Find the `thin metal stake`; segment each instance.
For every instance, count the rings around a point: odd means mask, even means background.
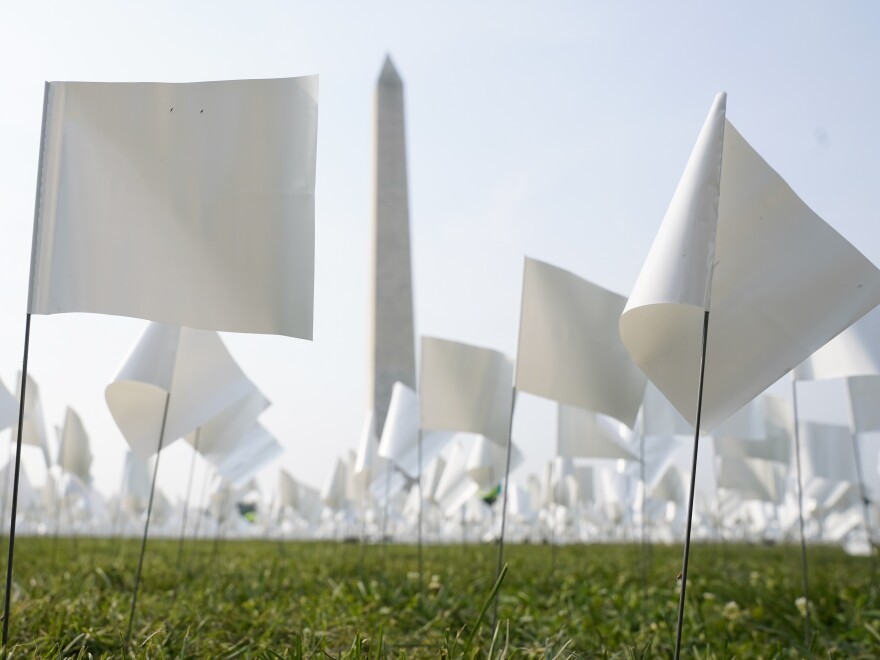
[[[193,451],[189,473],[183,512],[182,517],[182,523],[178,549],[177,560],[178,568],[182,567],[182,562],[185,534],[187,523],[187,517],[190,501],[191,490],[193,479],[196,455],[198,451],[201,427],[198,427],[195,432]]]
[[[681,586],[674,658],[678,660],[680,656],[681,639],[683,624],[687,579],[694,496],[698,454],[701,415],[705,367],[709,317],[709,311],[705,309],[704,314],[698,395],[695,428],[694,445],[687,518],[686,533],[683,561],[683,567],[681,573]]]
[[[645,452],[645,409],[643,405],[641,416],[639,420],[640,438],[640,478],[642,485],[641,518],[640,525],[640,561],[642,589],[642,610],[644,615],[647,605],[648,560],[647,553],[646,524],[647,510],[647,499],[648,495],[646,477]]]
[[[514,384],[512,390],[511,407],[507,438],[508,442],[502,500],[502,516],[498,547],[498,556],[495,580],[497,582],[501,574],[503,562],[504,537],[506,522],[506,515],[508,496],[508,486],[512,449],[512,427],[516,396],[516,388]],[[493,618],[492,629],[494,630],[497,625],[499,594],[496,593],[493,606]]]
[[[873,541],[874,537],[872,527],[870,522],[869,499],[862,470],[859,444],[855,421],[855,413],[853,409],[852,395],[849,378],[847,384],[850,420],[851,436],[855,466],[858,483],[860,498],[862,505],[865,530],[867,538],[869,554],[871,558],[872,576],[872,587],[876,587],[877,579],[877,559]]]
[[[137,597],[142,573],[143,562],[147,540],[150,520],[157,480],[159,461],[163,444],[164,435],[170,398],[170,392],[167,392],[166,398],[160,430],[157,453],[155,462],[150,494],[137,570],[133,591],[129,622],[126,635],[125,646],[129,646],[135,613]]]
[[[26,313],[26,322],[21,379],[18,423],[13,485],[6,580],[2,636],[2,642],[5,658],[7,653],[8,633],[13,572],[14,548],[19,485],[23,425],[26,395],[27,371],[31,314]]]
[[[792,372],[792,398],[793,406],[795,451],[796,457],[796,470],[797,480],[801,554],[802,580],[805,603],[804,632],[805,647],[809,650],[811,632],[810,631],[810,623],[807,552],[805,536],[805,526],[803,508],[803,493],[800,448],[799,426],[797,402],[797,381]]]
[[[422,442],[423,436],[421,426],[418,431],[417,443],[418,457],[418,492],[419,498],[418,521],[418,554],[417,558],[418,564],[418,569],[419,591],[421,595],[423,588],[423,555],[422,538],[423,516],[423,502],[424,502],[422,486]]]

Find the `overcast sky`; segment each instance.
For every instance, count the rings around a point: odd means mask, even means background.
[[[386,53],[390,53],[405,83],[417,332],[515,352],[523,255],[549,261],[626,296],[632,287],[715,93],[727,90],[729,120],[812,208],[875,263],[880,263],[877,188],[880,171],[880,75],[880,6],[872,2],[740,2],[736,3],[506,2],[56,2],[5,3],[0,12],[0,256],[0,378],[12,390],[21,364],[43,87],[45,80],[182,81],[320,75],[314,342],[279,337],[223,335],[235,358],[274,404],[260,419],[288,450],[281,461],[296,477],[320,488],[337,455],[358,442],[367,402],[368,294],[371,207],[372,92]],[[104,403],[103,392],[147,323],[90,314],[33,317],[29,371],[39,384],[49,424],[60,424],[67,404],[79,412],[93,443],[95,484],[104,494],[117,489],[125,444]],[[520,472],[537,471],[553,452],[555,425],[551,403],[522,395],[513,432],[529,460]],[[190,453],[176,445],[160,469],[160,484],[171,494],[182,493]]]

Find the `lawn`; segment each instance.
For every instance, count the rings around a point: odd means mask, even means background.
[[[426,546],[422,585],[418,578],[415,546],[249,541],[187,542],[181,562],[176,541],[149,541],[129,654],[134,658],[331,657],[369,658],[438,657],[643,658],[673,655],[681,548],[655,546],[644,551],[639,545],[506,546],[508,567],[499,592],[497,629],[492,627],[492,606],[479,616],[493,589],[497,550],[493,545]],[[833,547],[809,548],[812,634],[809,650],[805,645],[799,548],[725,544],[692,546],[682,657],[717,658],[880,657],[880,601],[869,558],[850,557]],[[119,657],[123,655],[139,544],[138,540],[19,538],[17,542],[9,657]]]

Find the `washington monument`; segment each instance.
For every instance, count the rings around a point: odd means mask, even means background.
[[[388,409],[393,385],[397,380],[415,389],[415,347],[410,242],[403,85],[390,57],[386,57],[376,88],[374,145],[375,163],[373,224],[372,339],[372,408],[375,414],[376,432],[381,435]]]

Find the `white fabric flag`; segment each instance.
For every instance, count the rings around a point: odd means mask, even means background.
[[[283,449],[272,435],[263,427],[259,424],[254,424],[245,434],[241,442],[226,458],[217,468],[217,473],[234,486],[241,487],[259,470],[283,453]]]
[[[394,384],[387,414],[380,441],[378,453],[381,457],[388,459],[398,464],[402,457],[409,453],[417,446],[419,427],[418,395],[410,388],[399,381]]]
[[[800,439],[802,444],[803,472],[808,478],[817,477],[830,481],[844,481],[854,483],[858,483],[850,431],[846,426],[808,422],[801,422],[800,427]]]
[[[333,471],[321,492],[321,501],[327,506],[335,511],[339,511],[345,507],[347,500],[347,486],[348,474],[346,465],[343,459],[338,457],[334,465]]]
[[[126,452],[124,464],[120,496],[124,508],[127,512],[139,514],[146,510],[151,487],[151,469],[147,462],[138,458],[131,452]]]
[[[185,83],[125,83],[49,82],[46,89],[28,309],[30,313],[90,312],[134,317],[204,329],[288,335],[308,339],[312,336],[314,262],[314,200],[317,133],[317,76],[296,78]]]
[[[424,431],[454,431],[480,434],[505,447],[509,440],[513,386],[513,366],[511,360],[502,353],[491,349],[430,337],[421,337],[421,372],[419,397],[420,425]]]
[[[724,457],[719,460],[718,487],[734,491],[744,500],[752,500],[781,503],[785,494],[784,479],[780,465],[771,462],[752,458],[744,458]]]
[[[279,496],[281,505],[296,509],[300,503],[299,482],[283,469],[279,471]]]
[[[296,511],[302,518],[309,522],[315,521],[322,507],[318,491],[297,480],[284,470],[280,470],[280,480],[279,485],[281,505],[289,507]]]
[[[253,426],[261,414],[270,404],[269,400],[249,381],[244,395],[226,407],[211,419],[204,422],[195,430],[189,433],[185,438],[204,458],[216,468],[244,443],[246,434]]]
[[[715,436],[714,443],[716,455],[726,458],[750,459],[760,459],[765,461],[786,464],[790,462],[791,447],[789,438],[770,438],[759,440]]]
[[[390,460],[399,470],[413,479],[418,475],[419,402],[417,394],[402,382],[396,382],[392,390],[392,394],[377,453],[379,457]],[[443,451],[455,434],[450,432],[432,432],[422,433],[422,463],[423,467]],[[384,498],[384,484],[372,493],[378,498]],[[401,486],[402,482],[395,485]]]
[[[39,388],[36,382],[29,374],[27,378],[27,382],[22,429],[22,443],[38,447],[42,450],[47,467],[51,464],[48,445],[48,438],[41,403]],[[17,404],[21,399],[21,373],[19,371],[17,385]],[[18,418],[18,412],[16,408],[16,423]]]
[[[876,308],[821,347],[795,369],[796,379],[811,380],[840,378],[862,375],[880,375],[880,308]]]
[[[880,376],[875,375],[847,377],[846,381],[849,398],[853,431],[857,433],[864,433],[880,431]]]
[[[646,387],[642,407],[642,421],[644,436],[663,436],[686,435],[693,433],[690,425],[652,382],[648,381]]]
[[[17,422],[19,408],[17,400],[7,389],[4,384],[0,380],[0,430],[4,429],[13,425]]]
[[[754,398],[713,429],[712,434],[716,437],[735,437],[741,439],[763,439],[766,432],[764,402],[762,396]]]
[[[368,482],[384,474],[386,467],[386,460],[379,455],[379,440],[376,433],[375,414],[372,410],[367,413],[362,433],[354,468],[355,474],[363,475]]]
[[[465,464],[465,472],[478,486],[482,490],[487,490],[503,483],[507,459],[507,448],[499,445],[484,436],[480,435],[476,439]],[[510,472],[514,471],[523,461],[523,456],[516,446],[512,444],[510,460]]]
[[[456,435],[446,459],[446,465],[435,490],[435,499],[448,517],[454,515],[466,501],[483,491],[496,486],[503,480],[507,450],[484,437],[464,433]],[[511,455],[511,472],[523,461],[522,455],[514,443]]]
[[[634,360],[689,422],[695,422],[704,311],[711,311],[701,425],[708,432],[802,361],[823,344],[880,303],[880,270],[809,209],[773,169],[756,153],[725,118],[725,95],[718,95],[620,320],[621,335]]]
[[[109,408],[124,437],[137,457],[143,460],[157,452],[164,409],[167,401],[168,407],[163,443],[164,447],[210,420],[253,389],[253,385],[237,365],[216,332],[151,323],[122,367],[114,382],[106,387],[105,396]]]
[[[794,417],[791,402],[784,398],[765,394],[762,398],[764,406],[765,439],[784,439],[790,446],[794,437]],[[786,460],[791,461],[791,455]]]
[[[579,458],[639,460],[638,456],[625,445],[628,429],[624,424],[609,417],[576,407],[558,404],[558,456]]]
[[[58,463],[63,470],[78,477],[85,485],[90,483],[90,470],[93,458],[90,448],[88,436],[78,414],[68,406],[63,426],[59,434],[59,442]]]
[[[676,504],[683,504],[686,498],[686,491],[680,468],[673,464],[669,464],[662,473],[650,489],[650,497],[656,500],[672,502]]]
[[[633,427],[644,394],[645,377],[631,359],[620,339],[618,320],[626,302],[624,297],[604,289],[560,268],[529,258],[525,258],[521,314],[516,371],[516,386],[519,390],[611,416]]]

